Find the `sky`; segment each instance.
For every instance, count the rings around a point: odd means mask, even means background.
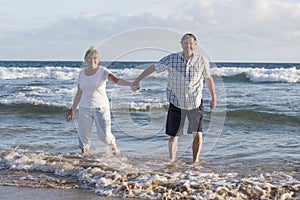
[[[177,51],[181,49],[179,42],[182,35],[188,32],[194,33],[197,37],[199,46],[214,62],[300,62],[300,0],[163,0],[72,0],[53,0],[49,1],[33,0],[0,0],[0,60],[72,60],[81,61],[86,50],[92,45],[98,48],[102,59],[106,60],[129,59],[155,61],[168,52]]]

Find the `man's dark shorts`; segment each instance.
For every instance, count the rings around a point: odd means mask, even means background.
[[[186,117],[188,118],[188,128],[187,132],[188,134],[192,134],[194,132],[202,132],[203,117],[204,111],[203,106],[203,102],[201,99],[201,104],[198,108],[190,110],[186,110],[178,108],[177,107],[170,103],[170,104],[168,112],[166,130],[166,134],[170,136],[177,136],[182,135]]]

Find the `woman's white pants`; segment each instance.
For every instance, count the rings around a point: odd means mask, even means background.
[[[79,108],[78,134],[79,140],[79,147],[82,149],[89,149],[91,145],[92,128],[95,121],[95,125],[97,130],[97,135],[99,136],[100,140],[106,144],[114,144],[115,142],[115,138],[111,132],[111,121],[110,110],[108,106],[107,107],[99,108]]]

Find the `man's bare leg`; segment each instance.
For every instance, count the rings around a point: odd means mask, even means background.
[[[174,136],[170,136],[169,141],[169,154],[171,162],[175,161],[176,155],[178,144],[178,136],[172,137]]]
[[[194,136],[192,149],[193,151],[193,161],[194,163],[198,163],[199,161],[200,152],[202,147],[202,132],[193,132],[193,138]]]

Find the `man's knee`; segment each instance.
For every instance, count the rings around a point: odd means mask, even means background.
[[[176,135],[175,137],[171,136],[169,138],[169,142],[175,142],[179,139],[178,138]]]
[[[202,132],[193,132],[194,141],[195,140],[202,140]]]

